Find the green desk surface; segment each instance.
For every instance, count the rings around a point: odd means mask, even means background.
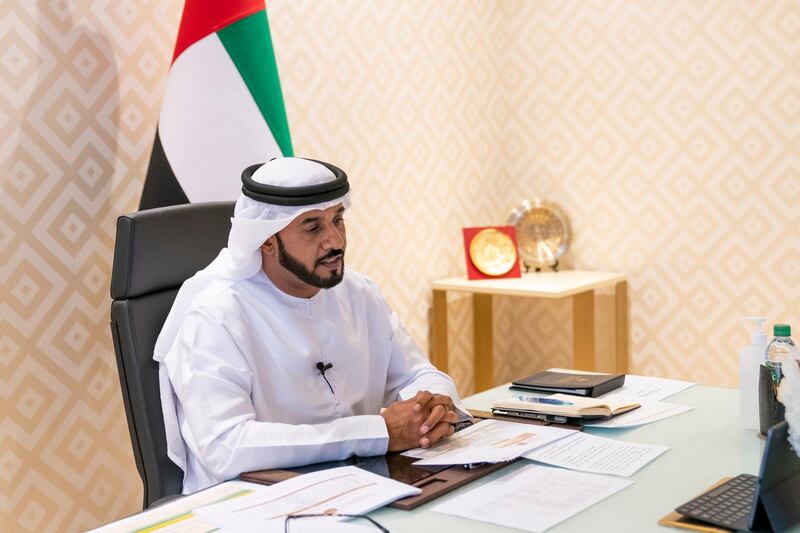
[[[586,428],[588,433],[629,441],[667,445],[671,448],[632,476],[634,484],[562,523],[549,531],[562,532],[594,531],[667,532],[680,530],[658,526],[660,518],[722,478],[744,473],[757,474],[764,442],[755,431],[740,429],[738,413],[738,390],[703,386],[694,386],[666,399],[665,401],[695,407],[692,411],[634,429],[610,429]],[[410,512],[384,508],[370,514],[394,533],[451,532],[465,533],[476,532],[519,531],[513,529],[438,513],[431,511],[437,504],[473,488],[469,485]],[[493,400],[512,396],[506,384],[466,398],[464,402],[467,408],[488,410]],[[523,460],[476,482],[478,484],[503,476],[528,462]]]

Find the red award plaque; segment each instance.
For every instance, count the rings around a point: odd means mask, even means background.
[[[481,227],[463,228],[463,233],[467,272],[468,279],[517,278],[521,277],[515,228],[511,226],[493,226],[489,227]]]

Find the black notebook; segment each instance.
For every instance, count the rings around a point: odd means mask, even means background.
[[[522,379],[513,381],[512,388],[538,392],[549,392],[569,394],[590,397],[596,397],[618,388],[624,384],[625,374],[588,374],[552,371],[548,370],[540,372]]]

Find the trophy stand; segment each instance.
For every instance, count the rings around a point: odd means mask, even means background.
[[[556,257],[550,267],[554,272],[559,272],[559,261]],[[523,264],[525,268],[525,273],[530,272],[530,267],[527,263],[523,261]],[[538,273],[542,271],[542,266],[534,266],[534,272]]]

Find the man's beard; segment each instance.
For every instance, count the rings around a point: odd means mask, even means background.
[[[332,271],[329,277],[323,277],[306,268],[304,264],[295,257],[288,253],[285,248],[279,235],[275,234],[278,247],[278,256],[279,264],[292,273],[302,281],[310,285],[318,288],[327,289],[333,287],[342,281],[344,273],[344,251],[340,249],[333,250],[315,262],[317,264],[326,259],[337,256],[341,256],[341,272]]]

